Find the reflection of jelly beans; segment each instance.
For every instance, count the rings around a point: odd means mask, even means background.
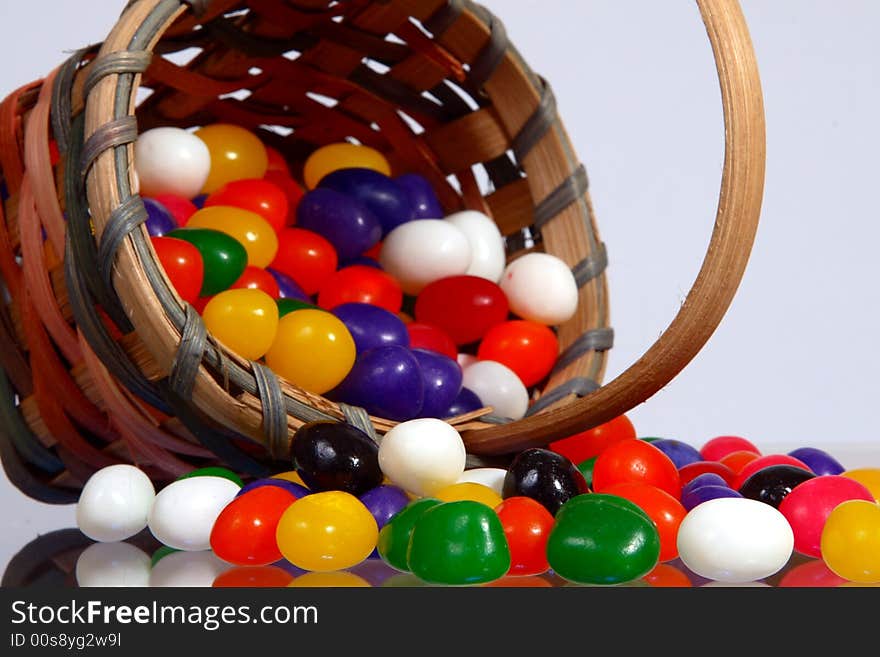
[[[268,168],[268,156],[265,147],[257,136],[248,130],[239,126],[230,124],[214,124],[196,130],[194,134],[206,144],[210,153],[210,170],[201,192],[210,194],[229,182],[244,179],[262,178]]]
[[[212,298],[205,307],[202,316],[206,327],[211,334],[244,359],[255,360],[263,356],[273,344],[278,330],[278,308],[273,298],[260,289],[234,289],[221,292]]]
[[[546,572],[549,568],[546,555],[547,541],[555,520],[546,508],[538,502],[528,497],[514,496],[503,501],[495,510],[503,526],[511,555],[510,575],[534,575]]]
[[[468,500],[482,503],[493,509],[503,502],[500,495],[489,487],[482,484],[470,482],[459,482],[444,487],[434,492],[432,496],[445,502]]]
[[[366,168],[375,170],[386,175],[391,175],[391,168],[387,160],[379,151],[367,146],[348,143],[333,143],[321,147],[314,151],[306,160],[303,171],[304,181],[308,189],[314,189],[327,174],[340,169],[351,168]]]
[[[549,443],[549,448],[565,456],[575,463],[579,463],[589,458],[596,456],[609,445],[620,440],[637,438],[634,426],[627,416],[621,415],[611,420],[587,430],[563,439]]]
[[[228,206],[214,206],[200,209],[188,220],[187,227],[218,230],[231,236],[244,246],[248,259],[248,264],[256,267],[265,268],[274,260],[278,249],[278,238],[271,225],[259,215],[250,211]]]
[[[295,227],[290,227],[278,232],[278,249],[270,268],[288,276],[308,295],[315,294],[323,284],[336,270],[338,263],[338,256],[332,244],[324,237],[314,232]]]
[[[182,228],[168,233],[166,237],[184,240],[194,245],[200,252],[204,266],[204,278],[200,296],[205,297],[213,295],[228,288],[242,275],[248,263],[247,251],[236,239],[221,231],[208,229]]]
[[[298,471],[311,491],[339,490],[359,495],[379,485],[383,477],[378,461],[378,446],[363,431],[349,424],[332,421],[317,421],[303,424],[293,436],[292,455]]]
[[[283,191],[276,185],[264,179],[247,179],[230,181],[207,197],[203,207],[218,206],[232,206],[247,210],[259,215],[264,219],[277,231],[282,229],[287,219],[288,209],[288,200]]]
[[[611,445],[598,455],[593,469],[593,489],[601,493],[605,487],[622,482],[639,482],[657,486],[678,500],[681,492],[681,484],[678,471],[669,457],[659,449],[647,442],[636,440],[624,440]]]
[[[201,253],[194,245],[184,240],[171,237],[152,237],[151,242],[160,263],[175,290],[182,300],[191,304],[195,303],[199,296],[203,286],[204,278],[204,265]]]
[[[339,270],[330,276],[323,282],[318,295],[319,307],[330,310],[346,302],[365,303],[379,306],[393,313],[399,312],[402,306],[403,296],[399,283],[390,275],[378,269],[362,265],[352,265]]]
[[[649,484],[628,482],[615,484],[606,488],[606,493],[627,499],[644,511],[651,519],[657,528],[661,547],[659,559],[661,562],[670,561],[678,556],[678,550],[676,540],[679,527],[687,512],[680,502],[665,491]]]
[[[323,572],[311,572],[301,575],[288,584],[288,588],[362,588],[371,586],[365,579],[351,572],[343,571]]]
[[[671,565],[664,563],[659,563],[656,567],[643,578],[650,586],[660,588],[692,587],[693,584],[685,573],[681,570]]]
[[[503,486],[503,495],[505,499],[516,496],[523,496],[531,498],[542,504],[550,513],[555,515],[562,505],[573,497],[589,492],[586,482],[578,468],[565,457],[549,450],[540,448],[530,448],[519,453],[510,464]]]
[[[820,546],[822,558],[831,570],[838,575],[853,582],[864,583],[880,583],[880,504],[862,500],[851,500],[842,503],[832,510],[822,530]]]
[[[242,495],[238,496],[227,505],[215,520],[210,537],[210,544],[216,555],[225,561],[237,565],[268,565],[282,558],[276,542],[275,530],[281,516],[297,499],[294,495],[280,487],[274,486],[262,486]]]
[[[496,284],[479,277],[462,275],[444,278],[427,285],[418,295],[415,305],[415,316],[418,321],[436,326],[445,332],[459,345],[471,343],[481,339],[490,328],[505,321],[508,315],[508,304],[505,295]]]
[[[266,588],[287,587],[294,577],[282,569],[275,566],[269,565],[265,566],[241,566],[231,568],[217,577],[212,584],[214,588],[232,588],[236,587],[249,588]]]
[[[717,461],[733,451],[745,450],[750,451],[760,455],[760,451],[753,443],[746,439],[738,436],[717,436],[707,441],[699,450],[703,460],[710,461]]]
[[[378,527],[371,513],[357,498],[348,493],[340,491],[328,491],[313,494],[299,500],[290,506],[281,517],[277,527],[276,535],[279,548],[286,559],[298,567],[312,571],[333,571],[348,568],[364,560],[376,546]]]
[[[523,320],[514,320],[497,324],[488,330],[481,341],[477,354],[479,359],[499,362],[507,366],[518,375],[526,387],[535,385],[548,375],[556,362],[559,351],[559,344],[554,332],[545,325]]]
[[[837,575],[821,560],[812,560],[798,565],[786,572],[777,586],[781,588],[802,587],[814,588],[821,587],[836,587],[846,582],[846,580]]]

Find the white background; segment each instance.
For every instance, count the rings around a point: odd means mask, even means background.
[[[880,78],[880,3],[870,0],[741,0],[760,64],[766,105],[768,158],[763,213],[751,260],[742,285],[722,325],[696,359],[658,395],[629,413],[640,434],[678,438],[698,446],[717,434],[743,434],[767,452],[807,445],[827,448],[849,467],[880,466],[876,421],[880,337],[877,182],[880,171]],[[642,354],[673,318],[699,269],[713,223],[721,170],[723,138],[720,100],[710,47],[693,0],[488,0],[484,4],[503,20],[510,36],[530,65],[552,83],[567,130],[588,171],[601,235],[609,249],[612,320],[617,334],[606,380],[618,374]],[[90,0],[85,3],[56,0],[0,1],[0,97],[57,67],[72,50],[104,38],[124,5],[124,0]],[[0,500],[6,512],[0,534],[0,569],[23,544],[42,532],[73,525],[73,507],[52,508],[29,501],[0,476]]]

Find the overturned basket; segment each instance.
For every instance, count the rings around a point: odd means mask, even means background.
[[[160,125],[195,126],[220,121],[247,126],[284,154],[294,168],[319,145],[352,138],[384,152],[396,170],[419,171],[434,184],[445,210],[478,209],[492,215],[505,237],[510,258],[530,249],[546,250],[570,264],[580,286],[579,313],[558,329],[562,352],[556,369],[535,394],[527,417],[502,424],[487,410],[453,420],[475,460],[547,443],[623,414],[658,391],[690,361],[718,325],[742,277],[757,225],[763,189],[764,131],[760,82],[744,19],[735,0],[697,0],[715,53],[724,106],[726,149],[720,199],[712,240],[696,282],[672,324],[636,364],[602,387],[606,350],[611,346],[604,250],[593,221],[585,174],[559,120],[549,85],[530,69],[507,40],[501,21],[466,0],[297,0],[133,0],[102,45],[80,51],[42,81],[15,91],[0,105],[0,268],[7,294],[0,324],[0,452],[8,478],[31,498],[68,504],[93,470],[117,462],[135,462],[161,483],[200,466],[220,463],[252,477],[289,468],[290,438],[302,422],[340,417],[380,435],[394,424],[295,388],[258,363],[244,361],[208,336],[198,314],[176,296],[156,259],[143,224],[146,214],[132,177],[132,145],[139,131]],[[185,64],[174,63],[172,53],[197,53]],[[315,93],[336,102],[318,103]]]

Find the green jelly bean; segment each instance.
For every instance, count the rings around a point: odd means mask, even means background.
[[[235,483],[242,488],[243,482],[239,476],[227,468],[216,466],[210,466],[193,470],[178,477],[178,480],[202,476],[212,476],[225,478]]]
[[[511,557],[503,527],[499,518],[489,506],[475,501],[463,500],[440,504],[428,510],[417,520],[413,529],[408,552],[408,565],[413,574],[426,581],[439,584],[458,585],[485,583],[501,578],[507,573],[511,565]]]
[[[213,229],[191,228],[179,228],[167,233],[167,236],[184,240],[194,245],[202,256],[204,267],[204,277],[200,297],[211,296],[227,289],[240,278],[248,263],[248,256],[244,246],[234,238],[227,234]]]
[[[155,567],[160,560],[166,556],[180,550],[167,546],[163,545],[156,550],[152,555],[151,560],[151,567]]]
[[[593,456],[577,464],[578,468],[583,475],[589,487],[592,488],[592,479],[594,466],[597,456]]]
[[[279,313],[279,318],[293,311],[304,309],[313,309],[317,307],[315,305],[297,299],[289,298],[280,298],[276,300]]]
[[[611,585],[637,580],[652,570],[658,562],[660,551],[659,533],[653,522],[638,506],[619,496],[594,493],[575,496],[564,504],[556,516],[554,526],[550,533],[547,548],[548,561],[552,570],[561,577],[569,581],[582,584]]]
[[[407,562],[407,552],[413,529],[417,521],[425,512],[442,503],[436,498],[422,498],[411,502],[405,507],[396,513],[381,530],[378,537],[377,550],[381,559],[394,568],[402,572],[410,572]]]

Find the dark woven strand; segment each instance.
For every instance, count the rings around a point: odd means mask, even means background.
[[[464,9],[464,0],[448,0],[446,4],[435,12],[432,16],[423,22],[423,26],[436,38],[440,37],[444,33],[458,20]]]
[[[538,106],[514,138],[511,147],[517,160],[521,162],[525,157],[547,132],[558,119],[556,101],[550,84],[544,78],[539,78],[541,84],[540,93],[540,100]]]
[[[272,39],[251,34],[242,30],[229,19],[223,17],[219,17],[203,26],[216,40],[231,49],[236,50],[250,57],[259,58],[271,58],[280,56],[289,51],[303,52],[315,46],[319,41],[318,37],[303,33],[295,35],[289,39]]]
[[[124,239],[133,231],[146,221],[147,215],[145,207],[140,197],[136,195],[128,198],[119,206],[113,210],[102,234],[98,250],[98,265],[105,285],[109,290],[112,286],[112,273],[118,249]]]
[[[7,437],[24,460],[48,473],[54,474],[64,470],[64,465],[51,450],[44,447],[35,437],[25,422],[15,404],[16,394],[5,371],[0,368],[0,425],[0,429]]]
[[[137,139],[138,134],[136,118],[132,116],[125,116],[109,122],[98,128],[89,138],[84,145],[81,158],[81,173],[83,177],[87,174],[94,162],[102,153],[111,148],[132,143]]]
[[[169,377],[169,387],[178,396],[184,399],[189,399],[192,395],[196,376],[207,345],[207,331],[199,314],[192,306],[187,304],[186,309],[186,317],[177,351],[173,360]]]
[[[263,429],[270,454],[274,460],[288,459],[290,455],[290,445],[288,437],[287,415],[283,395],[278,379],[274,372],[256,361],[252,361],[251,365],[262,406],[263,420]]]
[[[492,76],[507,52],[509,46],[509,42],[505,28],[501,20],[481,6],[468,2],[466,6],[484,21],[490,30],[490,37],[488,41],[471,64],[467,79],[469,87],[477,93],[481,93],[482,87]]]
[[[578,286],[582,287],[587,283],[600,275],[606,270],[608,265],[607,252],[604,243],[599,243],[597,251],[589,257],[584,259],[575,266],[572,271]]]
[[[153,56],[149,51],[141,50],[139,51],[123,51],[102,55],[93,60],[84,84],[83,94],[87,96],[98,82],[108,75],[130,73],[141,73],[147,69]]]
[[[582,377],[572,379],[545,393],[531,405],[526,414],[528,416],[538,413],[555,403],[573,394],[579,397],[582,397],[596,390],[600,387],[598,383],[591,379]]]
[[[369,415],[366,410],[361,407],[347,405],[340,402],[339,406],[347,423],[359,429],[365,433],[377,444],[380,440],[376,432]]]
[[[70,100],[72,92],[75,74],[90,48],[85,48],[77,51],[66,60],[59,69],[53,88],[50,114],[53,136],[61,154],[66,154],[69,146],[71,128],[73,121],[72,108]]]
[[[580,164],[577,169],[535,207],[534,214],[534,224],[539,230],[551,220],[573,203],[583,198],[588,189],[588,180],[585,167]]]
[[[613,345],[614,333],[612,328],[600,328],[587,331],[582,335],[560,354],[555,365],[551,376],[574,362],[589,351],[605,351],[611,349]]]

